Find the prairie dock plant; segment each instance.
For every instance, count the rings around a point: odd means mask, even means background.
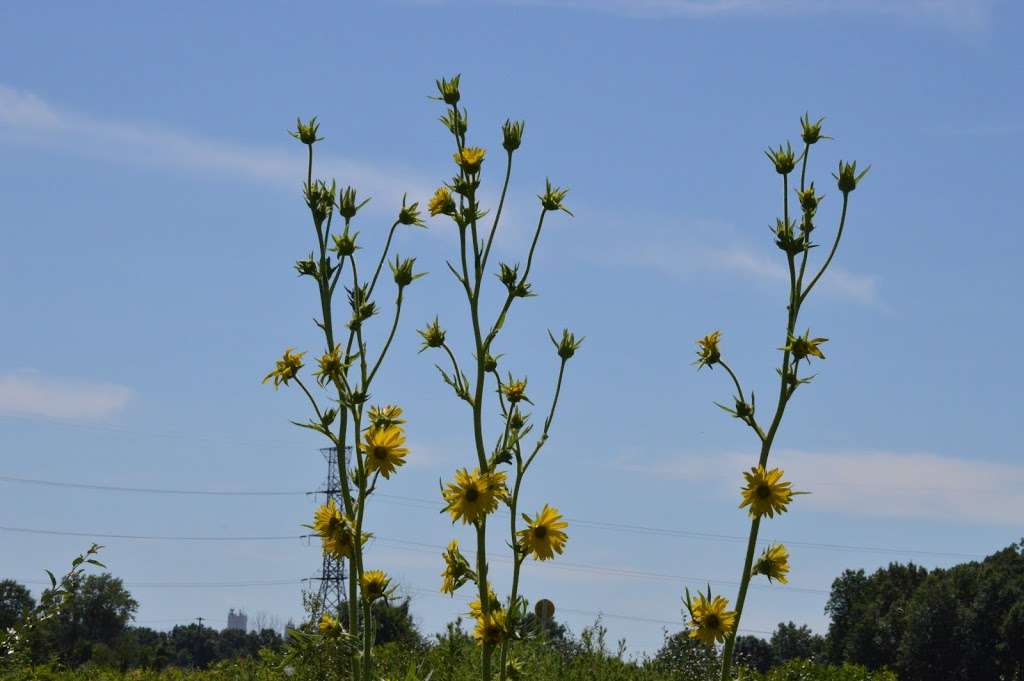
[[[320,537],[323,551],[348,561],[347,612],[323,613],[320,630],[333,632],[347,625],[346,635],[359,644],[352,647],[350,675],[354,681],[374,680],[372,651],[375,634],[372,604],[391,595],[390,580],[383,571],[368,569],[364,563],[363,545],[370,535],[365,531],[367,502],[382,480],[389,480],[404,465],[407,454],[401,407],[393,405],[367,407],[372,385],[396,336],[406,288],[422,275],[414,272],[415,258],[388,257],[397,232],[404,227],[424,227],[418,204],[404,201],[387,230],[379,256],[371,261],[371,270],[360,270],[357,256],[359,233],[353,230],[353,221],[369,199],[358,200],[354,187],[337,188],[336,182],[314,179],[314,146],[323,140],[315,117],[306,122],[298,121],[296,131],[291,133],[307,150],[307,168],[303,194],[310,213],[315,240],[313,250],[294,265],[299,276],[311,279],[318,294],[320,318],[314,321],[322,333],[324,345],[309,379],[301,377],[305,354],[289,347],[263,380],[277,386],[295,384],[307,398],[313,414],[309,421],[292,423],[323,435],[337,455],[343,508],[339,508],[330,499],[316,510],[310,528]],[[386,262],[395,285],[392,320],[383,331],[379,346],[371,351],[365,329],[380,311],[374,298]],[[340,282],[348,300],[338,324],[335,296]]]
[[[858,172],[856,162],[839,162],[835,178],[841,203],[837,226],[828,254],[812,276],[808,270],[809,252],[817,245],[814,240],[818,210],[824,197],[817,194],[814,182],[807,183],[808,160],[812,146],[828,138],[821,133],[822,119],[812,122],[806,113],[801,119],[803,150],[798,156],[789,144],[764,152],[781,179],[783,200],[782,213],[772,229],[776,245],[787,260],[788,280],[785,340],[780,348],[779,385],[774,412],[766,423],[759,420],[753,391],[747,396],[736,373],[723,357],[721,346],[722,334],[716,330],[697,341],[697,369],[722,367],[736,389],[732,406],[717,404],[753,432],[759,444],[759,456],[755,466],[745,473],[739,507],[747,509],[751,521],[747,548],[734,610],[728,610],[728,601],[720,595],[685,593],[685,606],[691,618],[691,636],[712,645],[724,641],[721,672],[722,681],[730,678],[734,648],[750,581],[755,575],[786,584],[789,568],[789,552],[783,544],[773,544],[754,562],[761,520],[786,512],[796,492],[783,478],[784,470],[769,467],[769,457],[787,406],[797,390],[811,381],[814,376],[802,376],[800,372],[814,360],[825,360],[821,347],[828,339],[812,336],[811,331],[799,332],[799,318],[803,305],[832,262],[845,229],[850,196],[867,173],[868,167]],[[799,185],[793,186],[790,176],[799,167]]]
[[[481,648],[481,679],[491,681],[494,655],[498,653],[498,677],[503,680],[520,673],[510,653],[514,640],[520,636],[528,602],[519,593],[520,572],[526,559],[547,560],[563,552],[567,540],[566,523],[557,509],[546,504],[534,517],[522,513],[523,527],[519,525],[519,500],[525,475],[548,440],[567,364],[583,341],[565,329],[559,337],[548,332],[559,360],[553,396],[539,433],[527,444],[533,428],[527,379],[501,374],[494,345],[513,304],[534,294],[529,279],[545,218],[552,213],[570,213],[563,203],[568,190],[554,186],[548,180],[540,199],[540,213],[524,265],[500,263],[494,272],[500,285],[499,304],[491,322],[484,319],[481,294],[509,185],[513,156],[521,145],[525,124],[507,120],[502,127],[502,146],[505,152],[504,182],[492,218],[478,202],[478,190],[490,157],[485,149],[467,144],[468,112],[460,106],[459,77],[437,80],[438,98],[447,108],[440,120],[453,136],[456,173],[450,182],[438,188],[428,204],[430,215],[449,217],[459,232],[459,252],[455,264],[447,264],[467,300],[472,338],[472,351],[461,363],[437,317],[420,331],[424,348],[442,351],[441,378],[469,408],[476,455],[470,466],[459,469],[441,491],[452,521],[472,526],[475,532],[475,559],[471,562],[461,553],[457,539],[445,549],[442,591],[451,595],[468,581],[476,584],[477,598],[468,607],[476,622],[474,635]],[[486,547],[488,519],[502,503],[510,509],[507,542],[513,557],[513,573],[508,598],[500,599],[489,580]],[[484,426],[484,414],[500,414],[496,436],[488,439]],[[484,402],[488,395],[494,395],[490,407]]]

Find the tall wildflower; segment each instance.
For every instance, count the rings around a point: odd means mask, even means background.
[[[315,117],[306,122],[299,120],[292,135],[307,148],[307,167],[303,195],[312,220],[313,250],[294,265],[300,277],[310,279],[318,294],[319,318],[314,320],[323,337],[323,353],[316,358],[311,380],[302,376],[304,353],[288,348],[263,380],[277,387],[294,383],[307,398],[314,415],[307,421],[293,423],[321,434],[337,454],[342,506],[337,508],[332,499],[317,509],[310,527],[320,538],[324,552],[349,561],[346,612],[322,614],[320,630],[331,635],[341,631],[343,622],[348,628],[347,635],[356,641],[350,662],[352,681],[371,681],[375,628],[371,607],[374,601],[391,594],[390,580],[383,571],[365,568],[363,546],[370,535],[365,531],[367,502],[379,483],[396,475],[408,457],[401,408],[395,405],[367,406],[371,385],[380,370],[396,335],[406,287],[423,275],[414,273],[415,258],[387,259],[397,232],[402,226],[424,226],[418,203],[409,203],[404,199],[384,236],[380,255],[369,262],[369,270],[360,269],[356,253],[360,248],[354,220],[369,199],[358,200],[356,189],[314,178],[314,146],[323,140]],[[374,298],[387,262],[395,285],[392,321],[382,330],[379,342],[372,349],[367,334],[371,321],[381,312]],[[337,302],[338,284],[345,295]]]
[[[514,153],[521,147],[524,123],[508,121],[502,126],[502,147],[505,152],[504,182],[492,217],[479,203],[478,192],[483,176],[494,159],[485,148],[467,144],[468,112],[460,107],[459,77],[437,80],[438,99],[447,106],[441,120],[454,139],[455,176],[435,192],[427,207],[431,215],[450,218],[458,232],[459,248],[455,262],[448,265],[467,301],[472,341],[470,351],[461,360],[437,317],[422,330],[423,348],[442,351],[441,378],[470,409],[476,459],[469,467],[456,470],[452,480],[441,487],[445,508],[453,523],[472,526],[475,534],[475,558],[471,561],[462,554],[455,540],[444,553],[443,592],[451,594],[467,582],[475,583],[478,597],[469,606],[476,623],[474,635],[481,648],[482,680],[491,681],[495,651],[498,655],[498,674],[501,680],[520,673],[519,665],[510,654],[528,604],[519,592],[520,571],[527,557],[546,561],[565,551],[567,526],[558,510],[546,505],[533,517],[523,514],[526,526],[519,528],[518,501],[525,475],[548,439],[567,364],[582,342],[566,329],[559,338],[549,333],[559,360],[553,396],[539,434],[529,442],[533,426],[528,408],[533,404],[526,379],[499,372],[495,343],[515,302],[534,295],[530,279],[534,258],[545,219],[552,213],[570,213],[563,203],[568,191],[547,182],[540,196],[540,214],[524,264],[499,263],[495,271],[501,303],[492,317],[485,318],[481,295],[508,189]],[[486,542],[489,518],[503,503],[510,511],[507,539],[513,558],[513,575],[508,597],[500,600],[489,581]],[[484,414],[500,413],[494,433],[488,434],[484,426]]]
[[[785,339],[780,351],[778,395],[773,413],[768,421],[759,420],[753,391],[747,396],[737,375],[723,357],[720,332],[716,331],[698,340],[697,369],[721,367],[728,375],[736,391],[732,406],[717,405],[751,429],[759,443],[759,460],[744,476],[739,507],[746,510],[751,520],[747,549],[734,610],[727,610],[728,602],[724,597],[700,594],[695,597],[686,594],[686,606],[691,618],[692,636],[712,645],[724,641],[721,674],[722,681],[730,678],[733,652],[750,580],[757,575],[785,584],[790,567],[788,549],[779,543],[769,546],[755,563],[755,553],[761,521],[786,512],[795,495],[791,483],[783,479],[784,470],[768,467],[768,460],[785,411],[793,395],[814,377],[800,374],[812,362],[826,359],[822,347],[828,338],[812,336],[809,329],[800,335],[797,329],[802,306],[832,262],[845,229],[850,196],[869,170],[857,171],[856,163],[839,162],[838,170],[833,176],[842,199],[837,228],[827,255],[812,276],[808,271],[809,253],[815,246],[818,211],[825,196],[817,195],[814,182],[807,183],[808,160],[812,145],[829,138],[821,134],[822,119],[812,122],[806,114],[801,119],[803,149],[798,156],[789,142],[764,152],[782,181],[783,211],[772,229],[776,245],[785,257],[788,271]],[[800,167],[799,186],[791,187],[790,177]],[[794,196],[793,211],[790,202],[791,189]]]

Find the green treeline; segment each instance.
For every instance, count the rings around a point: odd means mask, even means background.
[[[871,574],[848,569],[834,580],[825,610],[831,621],[824,637],[794,623],[781,623],[769,639],[741,635],[736,643],[737,663],[757,678],[775,681],[822,679],[929,681],[1024,681],[1024,545],[1021,541],[981,560],[930,571],[918,565],[894,563]],[[301,681],[304,661],[293,651],[299,643],[286,641],[272,629],[259,632],[219,631],[193,623],[164,632],[130,625],[138,605],[119,579],[106,574],[77,577],[69,605],[39,627],[27,643],[33,664],[45,667],[161,670],[175,668],[218,669],[244,658],[267,671],[293,665],[291,674]],[[582,679],[599,672],[605,678],[700,681],[712,677],[719,660],[716,652],[699,644],[684,631],[667,635],[661,648],[653,657],[634,661],[604,641],[604,629],[599,623],[575,636],[554,621],[542,628],[532,620],[526,624],[525,669],[533,668],[537,679]],[[469,678],[476,660],[471,637],[455,624],[445,633],[428,639],[417,632],[407,601],[377,607],[380,668],[394,673],[412,665],[422,677],[433,668],[435,681]],[[0,581],[0,631],[12,626],[35,602],[27,588],[11,580]]]

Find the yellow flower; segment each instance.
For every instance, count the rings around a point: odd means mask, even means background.
[[[321,634],[328,635],[335,635],[340,633],[342,629],[339,621],[328,613],[323,613],[319,622],[319,630]]]
[[[735,612],[726,610],[729,601],[720,595],[710,599],[699,593],[689,604],[691,616],[691,626],[695,627],[688,633],[691,638],[696,638],[705,643],[712,646],[717,642],[723,641],[731,632],[735,619]]]
[[[696,363],[698,370],[704,366],[710,366],[720,361],[720,354],[719,343],[721,336],[721,331],[716,331],[702,338],[697,341],[698,347],[697,355],[698,359]]]
[[[758,466],[743,474],[747,482],[746,486],[742,490],[743,501],[738,508],[750,506],[749,512],[752,517],[766,515],[773,518],[775,513],[784,513],[794,493],[791,489],[791,483],[781,481],[784,470],[777,468],[766,471],[763,466]]]
[[[311,527],[321,538],[324,552],[337,557],[351,557],[354,546],[354,532],[351,520],[344,516],[336,506],[333,499],[328,499],[327,503],[317,508],[314,514],[314,523]],[[362,539],[364,543],[369,538],[369,534],[364,533]]]
[[[436,190],[434,194],[428,202],[428,209],[432,217],[440,214],[451,215],[455,213],[456,205],[450,191],[447,187],[441,187]]]
[[[443,580],[441,592],[451,595],[470,579],[475,577],[466,558],[460,552],[458,539],[453,539],[442,555],[445,561],[445,569],[442,574]]]
[[[267,374],[261,382],[265,384],[272,379],[275,389],[282,384],[287,385],[289,380],[294,379],[303,365],[302,360],[305,352],[293,353],[294,348],[287,348],[281,359],[276,361],[274,370]]]
[[[507,617],[505,612],[500,609],[490,611],[487,617],[482,616],[478,618],[474,630],[474,637],[479,645],[495,646],[501,643],[507,636]]]
[[[343,374],[347,367],[343,357],[341,346],[337,345],[333,350],[324,354],[318,358],[319,369],[313,373],[317,377],[322,386],[329,380],[339,386],[343,385]]]
[[[477,468],[471,473],[464,469],[459,469],[456,473],[454,482],[448,483],[443,491],[443,496],[448,505],[444,510],[450,512],[453,522],[460,519],[464,524],[475,523],[479,519],[496,510],[499,501],[508,495],[505,487],[506,475],[503,471],[483,474]]]
[[[568,527],[568,523],[563,520],[558,510],[545,504],[541,512],[533,519],[523,513],[523,517],[529,527],[518,532],[519,544],[524,552],[532,555],[537,560],[545,560],[552,559],[555,553],[562,554],[568,536],[563,530]]]
[[[795,359],[801,360],[811,356],[821,359],[826,359],[819,347],[822,343],[827,342],[828,338],[810,338],[808,329],[803,336],[790,336],[787,345],[780,349],[790,351]]]
[[[372,570],[364,573],[361,579],[361,583],[364,599],[372,602],[378,599],[383,598],[387,599],[390,595],[393,589],[389,589],[391,581],[385,572],[380,570]]]
[[[496,594],[490,584],[488,584],[488,588],[489,610],[492,611],[500,610],[501,604]],[[477,598],[469,603],[469,614],[475,619],[479,620],[482,616],[481,602],[478,596]]]
[[[376,405],[369,408],[368,415],[373,427],[380,428],[391,426],[403,425],[406,421],[401,418],[403,412],[402,408],[396,405]]]
[[[366,455],[366,467],[369,473],[377,471],[387,480],[405,461],[405,457],[410,450],[402,446],[405,442],[405,436],[400,426],[390,426],[383,428],[372,427],[366,431],[359,449]]]
[[[468,173],[473,173],[478,172],[486,154],[486,150],[478,147],[466,147],[454,154],[454,160],[462,169]]]
[[[511,380],[501,386],[502,392],[511,404],[515,404],[523,400],[530,401],[525,393],[527,382],[524,380]]]
[[[765,575],[770,581],[775,580],[783,584],[788,583],[787,574],[790,570],[788,549],[782,544],[775,544],[769,546],[763,553],[753,568],[753,575]]]

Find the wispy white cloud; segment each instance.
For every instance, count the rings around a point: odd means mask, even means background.
[[[53,418],[87,421],[105,420],[123,410],[132,399],[134,392],[126,386],[108,383],[95,383],[47,377],[32,372],[18,372],[0,375],[0,414],[18,416]]]
[[[33,93],[22,91],[0,84],[0,137],[16,143],[39,145],[126,164],[168,168],[294,188],[305,175],[304,155],[300,153],[288,153],[283,150],[233,144],[193,134],[135,122],[103,119],[80,113],[61,110]],[[381,203],[392,204],[406,192],[412,197],[427,198],[430,184],[405,168],[328,156],[318,160],[317,174],[357,186],[361,193],[377,196]]]
[[[770,257],[774,249],[766,254],[754,249],[736,235],[736,230],[727,225],[703,221],[698,221],[659,237],[656,232],[642,243],[625,245],[614,250],[616,263],[655,270],[672,277],[685,278],[700,274],[715,274],[734,275],[759,282],[787,282],[789,275],[783,260]],[[866,306],[886,308],[879,295],[879,284],[877,276],[855,273],[833,263],[818,285],[824,294]],[[808,280],[815,271],[812,261],[809,265]],[[608,259],[605,254],[594,257]]]
[[[1020,509],[1024,508],[1024,466],[927,453],[872,451],[855,451],[824,453],[788,450],[775,455],[774,464],[785,469],[787,479],[793,481],[795,488],[812,491],[811,495],[798,498],[801,507],[856,516],[917,519],[951,523],[999,526],[1020,526]],[[649,465],[623,464],[618,468],[638,473],[691,481],[721,481],[723,493],[735,494],[737,471],[750,466],[750,455],[737,453],[704,457],[682,457],[665,459]]]
[[[841,13],[846,14],[876,15],[939,23],[948,28],[959,31],[974,31],[986,29],[991,23],[994,1],[990,0],[491,0],[500,4],[560,7],[616,13],[630,16],[655,18],[677,16],[692,17],[765,16],[803,16]]]

